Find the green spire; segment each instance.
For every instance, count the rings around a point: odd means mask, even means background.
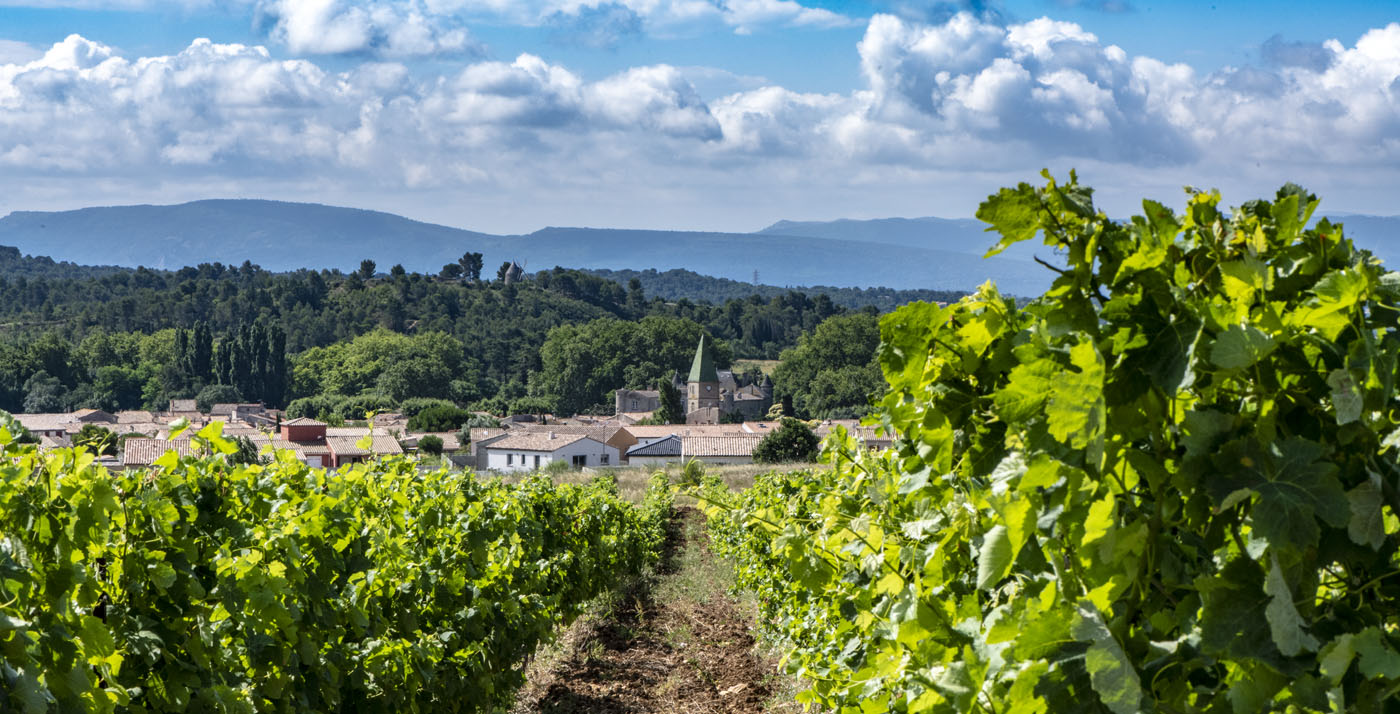
[[[709,352],[706,348],[704,335],[702,335],[699,342],[689,375],[688,381],[701,383],[710,382],[718,382],[719,379]]]

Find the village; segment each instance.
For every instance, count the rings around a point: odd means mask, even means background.
[[[441,432],[411,432],[408,417],[399,413],[378,413],[362,423],[336,426],[309,417],[287,418],[282,411],[259,404],[216,404],[201,412],[195,399],[172,399],[165,411],[82,409],[66,413],[13,414],[15,420],[39,440],[40,451],[72,447],[86,429],[100,428],[116,437],[116,447],[97,461],[112,469],[148,467],[171,450],[182,457],[199,455],[192,435],[212,423],[220,423],[223,438],[247,440],[265,461],[284,450],[311,467],[337,468],[359,462],[401,455],[439,456],[457,467],[500,474],[558,468],[589,470],[629,467],[656,467],[693,461],[709,464],[753,464],[755,447],[781,423],[769,417],[774,405],[771,380],[740,387],[733,372],[717,369],[702,336],[688,375],[674,377],[674,387],[684,398],[685,424],[653,424],[663,396],[659,390],[616,389],[613,416],[490,415],[500,426]],[[822,420],[809,425],[819,439],[839,424],[864,440],[868,448],[885,448],[891,441],[853,420]]]

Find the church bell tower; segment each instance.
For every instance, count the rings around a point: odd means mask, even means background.
[[[712,359],[706,346],[705,339],[702,334],[688,378],[686,413],[706,408],[718,408],[721,404],[719,379]]]

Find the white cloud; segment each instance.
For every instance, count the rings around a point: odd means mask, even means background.
[[[1292,59],[1207,73],[1127,53],[1072,24],[1044,19],[1007,26],[965,14],[931,25],[881,15],[872,19],[858,48],[865,86],[845,94],[807,94],[751,78],[720,79],[725,96],[703,95],[693,84],[716,72],[659,65],[635,67],[595,81],[529,53],[510,62],[470,61],[445,76],[423,75],[395,62],[364,62],[347,71],[329,71],[312,61],[278,59],[265,48],[197,41],[173,56],[133,57],[75,35],[42,52],[20,53],[0,68],[0,194],[69,196],[86,204],[89,186],[143,186],[155,181],[257,194],[275,182],[283,196],[317,190],[317,199],[470,195],[478,210],[458,221],[484,228],[553,222],[644,223],[653,215],[673,226],[810,216],[813,211],[968,214],[978,197],[1008,181],[1029,178],[1042,166],[1085,169],[1109,200],[1191,183],[1262,192],[1294,179],[1321,193],[1345,191],[1378,210],[1394,211],[1387,199],[1400,169],[1400,23],[1370,31],[1350,47],[1334,40],[1323,45],[1329,60]],[[362,25],[322,36],[327,48],[355,46]],[[424,0],[422,12],[462,11],[462,0]],[[438,199],[428,207],[440,221],[455,202]],[[940,209],[934,194],[957,203]]]
[[[386,57],[406,57],[473,52],[477,49],[462,23],[452,16],[433,13],[421,1],[371,0],[367,2],[351,2],[347,0],[259,0],[257,11],[271,21],[271,36],[296,54],[371,53]]]
[[[0,39],[0,65],[11,64],[24,64],[43,56],[43,51],[27,43],[17,41]]]
[[[664,34],[691,33],[717,27],[743,34],[778,27],[830,28],[855,25],[861,21],[823,8],[809,7],[794,0],[225,0],[0,0],[0,6],[64,7],[99,10],[172,10],[184,12],[217,8],[235,12],[248,11],[272,39],[297,55],[363,54],[391,58],[478,54],[481,49],[468,33],[470,22],[554,27],[561,39],[576,35],[580,44],[605,47],[615,45],[627,35],[648,31]]]

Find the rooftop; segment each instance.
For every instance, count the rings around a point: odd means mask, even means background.
[[[320,426],[325,427],[327,424],[311,418],[302,417],[297,418],[282,422],[282,426]]]
[[[694,436],[682,437],[682,455],[688,457],[751,457],[755,448],[763,437],[756,435],[744,435],[742,436]]]
[[[682,451],[682,443],[680,437],[673,435],[645,444],[639,444],[628,449],[627,454],[628,458],[641,457],[681,456]]]
[[[187,438],[170,441],[152,438],[130,438],[125,441],[122,462],[123,466],[147,466],[153,463],[168,451],[175,450],[181,457],[195,454],[194,447],[191,440]]]
[[[589,438],[587,434],[567,434],[543,431],[513,433],[482,446],[489,449],[552,452],[571,444]]]

